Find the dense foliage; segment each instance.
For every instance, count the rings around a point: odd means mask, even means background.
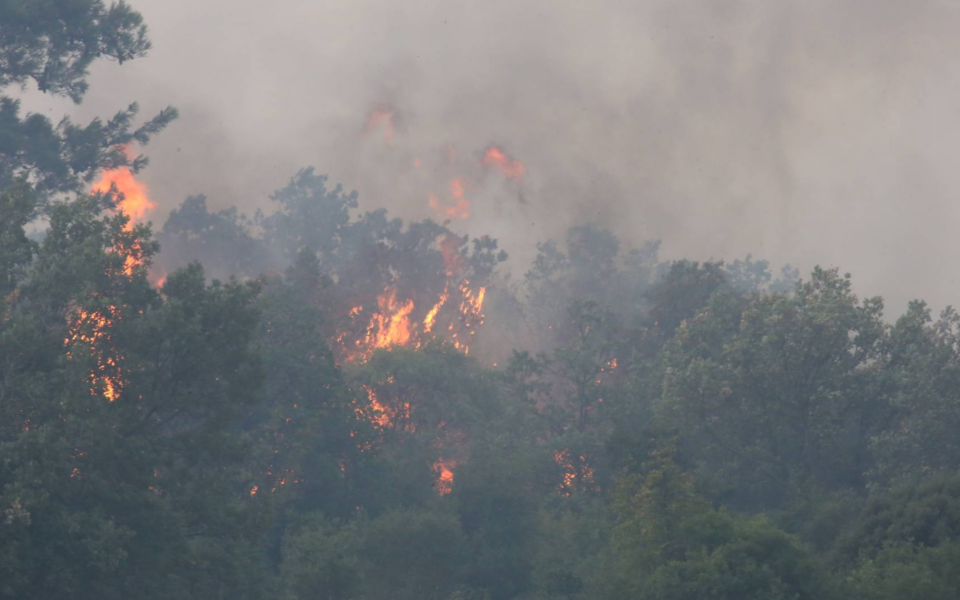
[[[20,113],[17,101],[0,96],[0,599],[246,598],[404,600],[676,600],[952,599],[960,597],[960,318],[951,308],[936,320],[919,300],[895,321],[885,319],[881,298],[858,299],[850,275],[818,267],[804,280],[787,267],[776,280],[763,260],[660,262],[657,243],[622,240],[602,228],[578,225],[562,240],[546,241],[522,282],[501,276],[506,255],[491,238],[468,239],[430,221],[405,223],[382,210],[359,214],[359,199],[306,168],[270,198],[272,207],[247,218],[234,209],[211,212],[203,195],[186,199],[157,233],[117,210],[116,194],[88,194],[85,187],[100,170],[145,165],[123,149],[130,140],[144,143],[176,114],[171,110],[133,129],[134,108],[83,127]],[[95,58],[135,59],[150,48],[140,16],[122,3],[0,0],[0,89],[23,84],[81,101],[88,67]],[[423,324],[381,344],[371,342],[371,314],[389,309]],[[168,274],[161,286],[150,276],[159,264]]]

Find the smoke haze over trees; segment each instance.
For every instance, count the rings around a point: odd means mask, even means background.
[[[953,110],[960,100],[955,54],[960,8],[940,0],[773,3],[746,0],[687,2],[553,1],[423,2],[415,6],[383,0],[288,1],[268,8],[249,0],[139,0],[135,4],[150,24],[154,46],[149,56],[117,67],[106,60],[92,65],[91,88],[78,108],[35,93],[25,100],[40,113],[70,114],[82,122],[137,100],[148,115],[174,103],[182,117],[155,143],[152,166],[143,176],[166,211],[190,195],[206,194],[215,209],[237,206],[251,214],[299,168],[310,164],[362,195],[366,206],[417,220],[432,215],[425,198],[447,184],[434,171],[450,145],[464,158],[499,143],[526,163],[525,211],[505,212],[509,219],[489,216],[502,189],[482,187],[471,226],[510,244],[520,277],[534,256],[534,242],[562,237],[566,229],[589,220],[622,235],[664,240],[664,257],[703,260],[740,257],[750,252],[807,270],[818,264],[839,264],[855,273],[865,294],[881,294],[900,312],[919,293],[939,310],[952,303],[960,288],[928,259],[959,251],[952,230],[960,181],[954,167],[958,132]],[[368,115],[380,106],[398,113],[392,147],[379,135],[362,136]]]
[[[929,294],[949,305],[952,278],[932,269],[953,241],[942,237],[951,213],[928,217],[956,186],[939,153],[950,130],[943,108],[956,93],[946,75],[955,8],[937,2],[770,5],[759,3],[538,3],[436,4],[414,9],[374,2],[281,4],[0,0],[0,598],[378,600],[841,600],[954,599],[960,591],[960,314],[912,299]],[[891,289],[895,302],[861,291],[861,270],[871,291]],[[853,274],[816,263],[853,262]],[[903,198],[915,198],[922,210],[907,215]]]

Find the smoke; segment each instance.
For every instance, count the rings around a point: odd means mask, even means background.
[[[521,264],[533,254],[535,241],[561,236],[566,227],[585,222],[610,227],[629,244],[662,237],[665,257],[732,258],[751,252],[777,263],[838,265],[852,272],[862,294],[883,294],[895,312],[915,293],[942,307],[960,292],[956,278],[936,264],[960,250],[952,225],[957,218],[960,81],[960,7],[952,2],[873,0],[788,2],[752,0],[652,1],[492,1],[289,0],[268,4],[251,0],[131,0],[150,26],[155,47],[147,59],[122,66],[97,64],[84,105],[57,108],[81,118],[106,114],[136,99],[147,115],[174,103],[183,116],[147,150],[153,163],[143,176],[160,208],[157,221],[189,194],[206,193],[213,208],[235,205],[251,212],[300,167],[310,165],[359,193],[362,208],[384,207],[404,218],[435,217],[428,195],[449,196],[451,178],[462,177],[471,215],[452,224],[460,231],[497,236]],[[493,145],[525,165],[520,183],[482,166],[483,155]],[[393,110],[392,135],[367,124],[373,110]],[[54,107],[49,99],[32,99],[34,111]]]

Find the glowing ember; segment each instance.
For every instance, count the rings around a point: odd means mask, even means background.
[[[498,147],[492,146],[487,151],[482,161],[484,165],[490,165],[498,167],[507,179],[516,180],[520,180],[523,176],[525,171],[525,167],[520,161],[510,158]]]
[[[438,493],[442,496],[446,495],[452,492],[452,487],[454,480],[454,469],[457,465],[457,461],[451,460],[445,460],[441,458],[433,466],[434,471],[437,475],[436,486]]]
[[[567,452],[556,452],[554,458],[556,463],[562,467],[563,481],[560,487],[560,493],[566,496],[570,494],[577,476],[576,469],[572,463]]]
[[[105,343],[110,341],[111,337],[110,331],[114,321],[119,319],[119,310],[114,306],[109,306],[106,312],[79,310],[64,342],[68,358],[72,358],[73,354],[71,350],[77,344],[88,347],[91,356],[95,359],[96,367],[90,372],[91,396],[100,393],[111,402],[118,398],[123,386],[120,363],[122,358]]]
[[[562,482],[559,487],[559,493],[565,496],[569,496],[577,485],[579,478],[579,486],[583,489],[590,487],[596,488],[594,481],[594,471],[587,463],[585,455],[580,455],[576,461],[579,465],[579,468],[567,450],[556,452],[554,458],[556,463],[562,468]]]
[[[377,428],[381,430],[388,428],[392,425],[392,417],[391,412],[380,403],[374,390],[368,386],[363,386],[367,393],[369,402],[369,414],[367,415],[371,423]]]

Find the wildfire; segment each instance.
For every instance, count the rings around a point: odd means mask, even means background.
[[[105,312],[79,310],[64,342],[68,359],[74,355],[71,350],[77,343],[86,346],[96,362],[96,367],[90,372],[91,395],[96,395],[102,389],[102,395],[111,402],[118,398],[123,386],[120,363],[123,358],[102,343],[111,340],[110,332],[114,321],[120,319],[120,312],[116,306],[108,306]]]
[[[452,492],[452,487],[454,480],[454,473],[453,469],[457,466],[457,461],[453,460],[445,460],[441,458],[433,465],[433,469],[437,476],[436,483],[436,488],[441,497]]]
[[[588,465],[585,455],[580,455],[576,461],[572,458],[567,450],[555,452],[554,461],[562,468],[562,482],[559,487],[559,493],[564,496],[569,496],[575,488],[579,478],[581,490],[589,486],[595,488],[594,481],[594,470]]]
[[[448,299],[449,284],[447,284],[438,302],[430,309],[425,318],[423,324],[423,329],[424,333],[430,333],[435,323],[437,314]]]
[[[395,415],[395,411],[390,410],[380,403],[374,390],[368,386],[363,386],[368,395],[369,407],[369,414],[366,414],[362,409],[358,409],[361,415],[365,415],[374,426],[381,431],[392,426]]]
[[[383,135],[385,140],[388,144],[392,144],[395,132],[395,114],[393,110],[383,106],[380,106],[375,108],[369,113],[364,131],[364,133],[368,133],[378,128],[382,128]]]
[[[471,206],[469,200],[465,198],[464,183],[462,178],[455,178],[450,183],[451,205],[441,206],[440,202],[435,194],[429,194],[428,199],[428,204],[441,218],[466,220],[470,216]]]
[[[368,327],[364,345],[371,351],[378,348],[387,348],[406,345],[411,339],[410,314],[414,308],[413,299],[399,305],[396,300],[396,290],[392,289],[377,298],[380,311],[373,316]]]
[[[78,309],[64,342],[68,358],[73,356],[72,348],[79,344],[87,347],[96,364],[90,373],[91,395],[101,394],[112,403],[119,397],[123,387],[122,366],[123,357],[109,347],[112,329],[115,323],[121,320],[122,314],[120,307],[112,305],[103,310],[92,310]],[[116,210],[131,217],[124,228],[128,232],[157,206],[149,199],[146,185],[136,179],[127,166],[104,171],[102,178],[91,187],[91,193],[116,193],[117,203]],[[124,258],[124,265],[120,276],[133,278],[136,268],[144,263],[143,248],[138,240],[121,240],[111,250]],[[124,149],[130,155],[129,149]]]
[[[102,178],[90,188],[92,193],[107,193],[114,189],[118,192],[117,210],[129,216],[131,220],[126,225],[126,230],[131,230],[135,222],[143,220],[146,215],[156,209],[156,204],[149,199],[147,186],[142,182],[137,180],[129,169],[125,167],[104,171]]]
[[[378,297],[378,311],[371,316],[363,336],[351,342],[347,342],[348,331],[341,331],[333,338],[342,350],[344,362],[358,360],[363,363],[378,349],[388,350],[397,346],[411,346],[418,349],[434,333],[442,310],[450,299],[450,286],[448,282],[439,298],[426,313],[421,323],[412,317],[416,305],[414,300],[398,301],[396,288],[389,288]],[[469,354],[469,342],[476,333],[476,328],[484,322],[482,311],[486,290],[484,286],[475,291],[465,279],[458,287],[460,294],[459,311],[455,320],[460,322],[459,328],[451,321],[447,327],[447,336],[456,349]],[[363,311],[363,306],[355,306],[349,311],[350,319],[355,322]]]
[[[513,159],[509,157],[498,147],[492,146],[487,151],[482,161],[484,165],[490,165],[498,167],[507,179],[519,181],[523,177],[525,170],[524,165],[518,160]]]
[[[454,346],[465,354],[469,354],[469,340],[476,334],[476,327],[483,324],[484,318],[482,311],[486,288],[481,286],[475,293],[468,280],[464,280],[460,287],[462,297],[459,309],[461,322],[466,335],[466,339],[460,339],[457,333],[453,333]]]

